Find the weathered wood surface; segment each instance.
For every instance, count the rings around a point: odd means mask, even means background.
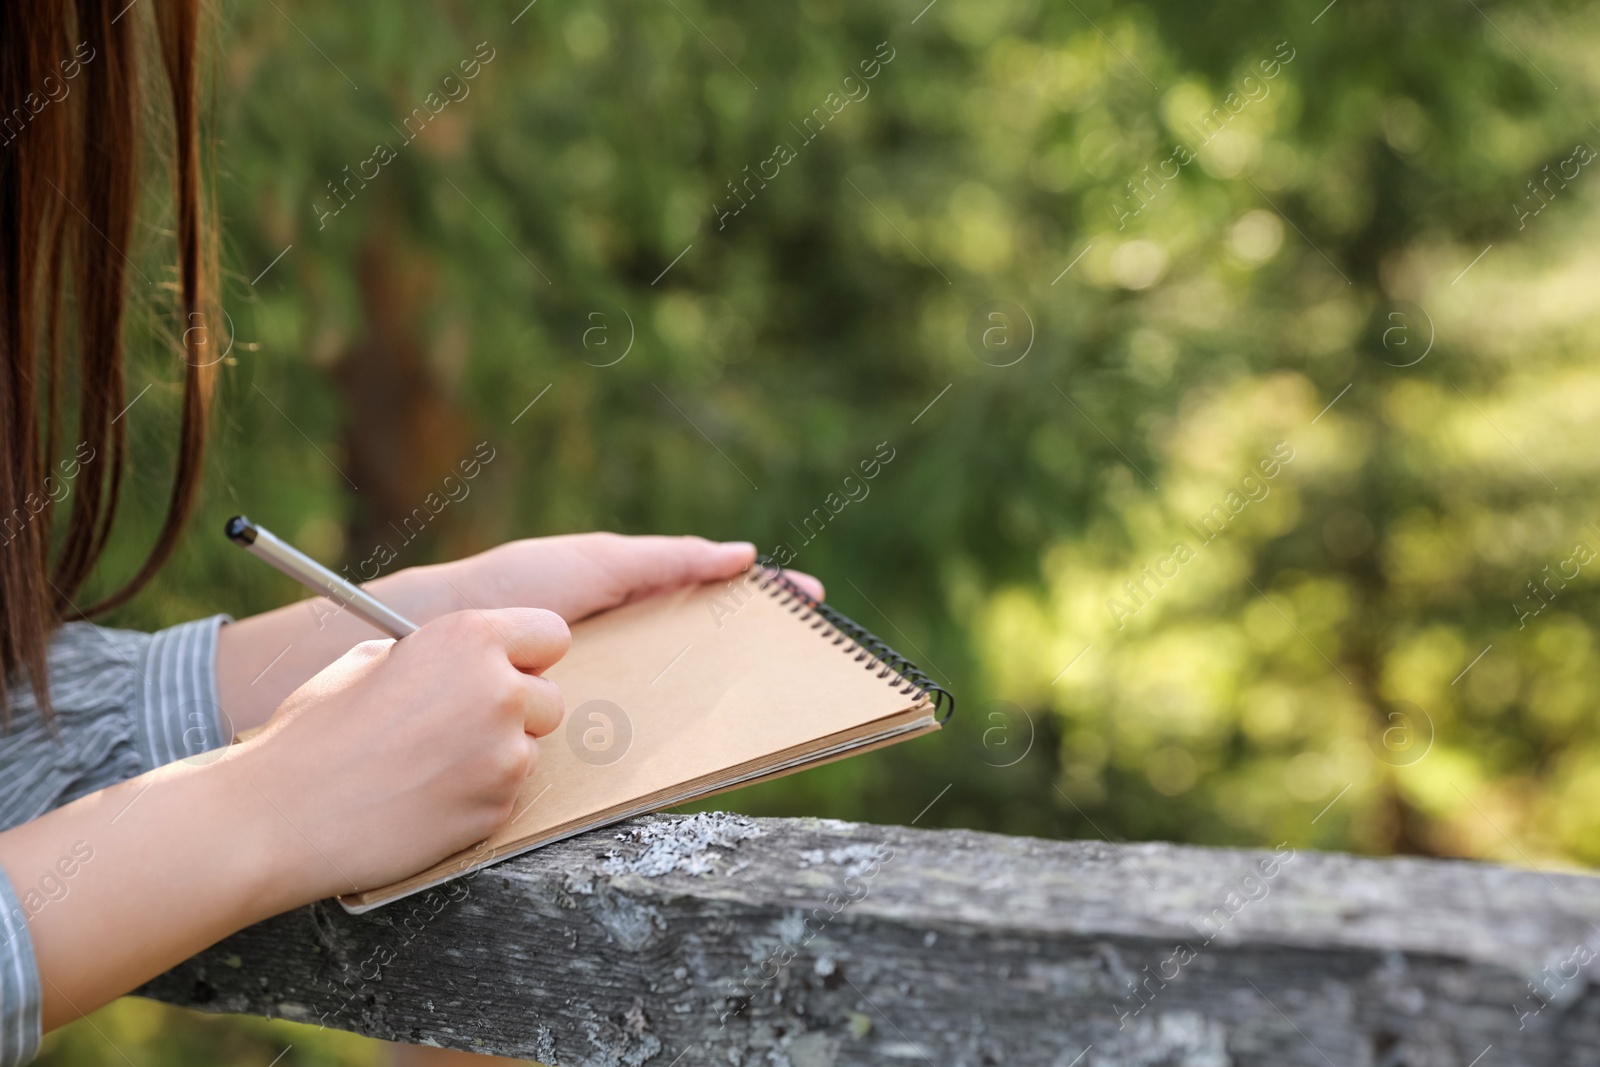
[[[651,817],[510,860],[452,888],[352,918],[333,904],[316,904],[243,931],[150,984],[144,995],[205,1010],[274,1016],[387,1038],[528,1057],[564,1067],[636,1065],[1034,1064],[1052,1067],[1501,1067],[1600,1063],[1600,879],[1454,862],[1043,840],[818,821]]]

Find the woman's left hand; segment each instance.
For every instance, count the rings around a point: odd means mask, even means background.
[[[607,533],[589,533],[514,541],[455,562],[414,569],[409,575],[418,582],[437,582],[436,594],[447,598],[443,607],[432,614],[472,608],[539,607],[559,613],[569,624],[622,604],[688,585],[731,578],[746,569],[755,559],[755,547],[747,542],[713,542],[697,537],[629,536]],[[792,574],[792,578],[820,599],[822,586],[810,575]]]
[[[454,562],[409,568],[364,584],[373,595],[420,625],[453,611],[531,606],[554,611],[570,624],[608,609],[672,589],[735,577],[755,560],[755,547],[747,542],[713,542],[698,537],[644,536],[591,533],[518,540]],[[217,663],[218,691],[228,728],[237,733],[264,723],[283,699],[357,643],[383,635],[348,612],[317,598],[225,625],[218,636]],[[808,575],[788,571],[789,576],[819,600],[824,593],[820,582]]]

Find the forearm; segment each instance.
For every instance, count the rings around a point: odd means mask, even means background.
[[[228,624],[218,634],[217,683],[220,701],[236,733],[261,725],[287,696],[353,646],[385,634],[325,598],[316,597]],[[461,606],[447,575],[448,564],[408,569],[364,584],[370,593],[419,625]]]
[[[261,725],[279,709],[272,727],[253,741],[175,763],[74,802],[0,836],[0,866],[19,895],[41,975],[45,1024],[51,1027],[113,999],[243,925],[332,893],[391,882],[483,838],[508,811],[532,751],[527,735],[547,732],[561,716],[539,674],[565,652],[568,623],[661,590],[732,578],[752,562],[754,546],[672,538],[594,534],[518,541],[461,561],[408,570],[368,583],[374,594],[420,625],[469,607],[454,623],[432,626],[400,645],[373,645],[324,670],[378,632],[327,601],[306,601],[222,627],[216,639],[216,692],[236,733]],[[190,700],[198,668],[181,654],[151,662],[139,701]],[[184,744],[153,745],[154,759],[193,749],[184,725]],[[166,717],[167,735],[179,729],[176,716]]]
[[[41,978],[44,1028],[48,1030],[103,1005],[237,929],[315,897],[319,888],[308,882],[282,828],[273,825],[273,810],[245,779],[217,762],[203,767],[188,762],[169,765],[91,795],[0,835],[0,861],[24,910]]]

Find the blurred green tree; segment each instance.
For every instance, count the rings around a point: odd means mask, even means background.
[[[228,7],[217,72],[218,190],[227,225],[232,340],[207,504],[181,560],[118,623],[149,626],[212,611],[254,612],[298,595],[212,535],[225,515],[244,509],[321,556],[358,567],[390,547],[389,570],[480,549],[510,537],[602,528],[787,542],[837,603],[950,685],[963,704],[947,734],[715,800],[716,806],[1025,833],[1463,855],[1520,863],[1591,864],[1600,856],[1600,741],[1592,449],[1582,446],[1600,403],[1592,350],[1595,201],[1591,8],[1334,4],[942,0],[921,9],[815,0],[767,9],[696,0],[641,6],[399,1],[365,14],[286,0]],[[141,373],[157,387],[128,414],[143,466],[107,573],[125,573],[152,528],[177,374],[153,344]],[[404,519],[478,441],[496,450],[470,495],[411,536]],[[812,537],[803,521],[882,442],[895,452],[869,492]]]

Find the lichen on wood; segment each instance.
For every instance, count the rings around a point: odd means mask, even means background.
[[[361,917],[320,902],[240,932],[149,984],[144,995],[197,1008],[288,1018],[386,1038],[532,1058],[562,1067],[718,1064],[805,1067],[886,1063],[1063,1067],[1400,1067],[1466,1067],[1493,1045],[1476,1067],[1591,1063],[1600,1035],[1600,880],[1460,862],[1027,839],[974,833],[708,814],[648,817],[551,846]]]

